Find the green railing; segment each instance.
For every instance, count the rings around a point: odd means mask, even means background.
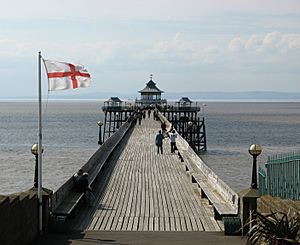
[[[258,174],[259,180],[259,195],[261,196],[266,194],[267,193],[266,182],[266,173],[264,169],[260,167],[259,168]]]
[[[300,150],[299,152],[295,152],[284,154],[280,154],[268,157],[267,163],[265,164],[267,175],[267,179],[266,183],[267,187],[267,193],[272,196],[276,196],[285,199],[300,200]]]

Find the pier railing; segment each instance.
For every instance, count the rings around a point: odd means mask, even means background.
[[[236,213],[238,213],[238,194],[234,191],[211,169],[206,165],[203,161],[195,152],[183,138],[179,135],[177,142],[181,144],[179,145],[186,151],[193,163],[196,163],[197,168],[207,177],[207,181],[213,186],[217,189],[218,192],[226,201],[228,203],[236,210]]]
[[[137,107],[132,105],[104,105],[106,106],[102,106],[102,110],[105,112],[106,111],[110,111],[115,112],[122,111],[126,112],[125,111],[131,112],[135,111]]]
[[[84,171],[89,173],[90,178],[95,175],[98,175],[101,169],[108,159],[116,147],[120,142],[123,138],[134,121],[134,117],[132,115],[115,133],[108,138],[92,156],[87,163],[82,166],[82,168]],[[73,188],[73,175],[52,195],[52,210],[58,207],[64,200],[68,195]],[[78,169],[74,169],[74,173],[77,172]]]
[[[259,168],[258,174],[259,180],[259,195],[262,196],[266,194],[267,193],[266,182],[266,173],[264,169],[260,167]]]
[[[217,190],[218,194],[226,201],[226,203],[230,205],[234,211],[233,213],[238,214],[238,210],[239,202],[238,194],[234,191],[221,179],[211,170],[195,152],[189,145],[187,141],[185,140],[178,134],[177,137],[177,145],[179,152],[185,152],[185,155],[192,161],[194,165],[196,165],[198,171],[202,173],[206,177],[206,181]],[[160,112],[158,116],[159,116],[160,120],[166,124],[168,130],[170,130],[172,125],[171,124]]]

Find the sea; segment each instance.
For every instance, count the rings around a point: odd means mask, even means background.
[[[228,101],[197,101],[201,108],[199,116],[205,118],[207,145],[208,151],[199,155],[207,165],[224,181],[234,190],[238,192],[245,188],[250,187],[252,170],[252,157],[248,152],[249,146],[254,143],[260,144],[262,148],[262,153],[257,159],[259,166],[264,167],[267,157],[275,154],[299,151],[300,141],[300,102],[282,102]],[[105,119],[101,108],[104,102],[100,100],[79,100],[75,101],[65,100],[50,100],[43,103],[43,172],[42,176],[43,186],[55,191],[82,166],[83,166],[98,148],[98,141],[99,129],[97,122]],[[38,142],[38,106],[36,101],[0,101],[0,195],[9,194],[26,190],[33,186],[34,179],[35,157],[31,152],[31,145]]]

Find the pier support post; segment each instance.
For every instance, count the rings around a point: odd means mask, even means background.
[[[257,198],[259,197],[258,190],[256,189],[251,188],[247,188],[238,193],[240,201],[240,215],[242,227],[242,234],[246,234],[251,228],[253,225],[253,221],[256,217],[257,209]]]

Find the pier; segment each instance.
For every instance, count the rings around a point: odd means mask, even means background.
[[[89,183],[92,188],[95,199],[88,206],[84,193],[75,191],[73,176],[69,177],[54,193],[44,188],[42,225],[43,229],[49,235],[42,235],[36,244],[60,244],[54,240],[57,234],[64,234],[76,238],[100,239],[99,236],[107,236],[107,232],[115,237],[120,237],[121,241],[128,241],[133,242],[133,237],[139,236],[144,237],[144,241],[138,241],[133,244],[142,244],[150,241],[179,242],[178,244],[192,244],[196,241],[207,243],[212,241],[216,244],[224,244],[225,239],[230,244],[238,244],[242,241],[240,237],[231,238],[223,235],[236,234],[241,225],[239,214],[239,196],[210,169],[197,154],[207,150],[204,118],[199,118],[198,113],[201,108],[186,97],[182,97],[177,103],[169,104],[161,97],[162,90],[158,89],[151,76],[149,81],[141,92],[141,99],[132,104],[121,100],[117,97],[112,97],[104,103],[102,109],[105,115],[104,122],[99,121],[99,148],[81,168],[88,174]],[[2,237],[8,243],[19,244],[29,231],[33,238],[39,231],[32,229],[26,231],[26,227],[20,227],[20,235],[13,237],[15,225],[9,226],[2,224],[7,232]],[[16,206],[8,205],[15,199],[5,198],[5,202],[0,203],[0,210],[4,213],[21,211],[24,200],[19,198]],[[160,129],[164,129],[163,154],[158,154],[154,139]],[[171,153],[168,132],[174,129],[177,133],[175,153]],[[30,190],[30,197],[33,203],[31,206],[37,205],[36,188]],[[39,221],[35,219],[31,221],[31,227],[38,227]],[[73,169],[75,174],[78,169]],[[34,215],[37,217],[37,209]]]
[[[163,154],[158,154],[154,141],[156,135],[160,129],[161,122],[153,119],[152,117],[143,119],[141,125],[133,121],[131,126],[124,124],[114,136],[119,142],[114,146],[114,150],[105,162],[101,162],[102,172],[98,164],[88,170],[88,165],[82,168],[90,172],[90,180],[94,189],[99,192],[91,210],[81,218],[79,223],[71,219],[71,222],[75,229],[83,230],[112,231],[224,231],[224,226],[221,218],[223,215],[230,216],[237,216],[237,208],[238,196],[227,185],[220,180],[215,180],[210,185],[208,180],[202,181],[197,178],[204,178],[204,173],[208,168],[197,171],[192,169],[191,164],[197,164],[201,159],[195,155],[195,159],[188,158],[190,148],[183,138],[178,135],[178,149],[177,153],[171,153],[169,138],[165,138],[163,146],[164,150]],[[75,201],[70,201],[68,197],[72,190],[67,191],[64,186],[54,194],[53,200],[63,200],[53,202],[53,213],[57,216],[68,216],[71,212],[78,213],[75,209],[77,204],[77,200],[82,198],[80,194],[75,195]],[[96,171],[100,174],[94,184],[92,171]],[[121,141],[118,133],[126,131]],[[99,148],[107,147],[107,141]],[[215,181],[219,181],[218,188],[214,185]],[[161,120],[167,120],[164,116],[160,114]],[[217,207],[225,203],[224,209]],[[206,173],[212,178],[212,173]],[[218,190],[223,189],[223,194]],[[70,208],[70,212],[64,210]],[[225,195],[229,196],[227,201]],[[73,194],[70,199],[74,199]]]
[[[74,241],[79,240],[76,244],[80,244],[80,240],[88,242],[92,239],[116,239],[116,241],[124,241],[135,244],[156,244],[160,242],[176,244],[194,244],[199,241],[221,244],[225,241],[229,244],[243,244],[244,240],[240,237],[234,237],[224,236],[224,225],[222,219],[218,219],[222,214],[216,215],[217,198],[219,203],[228,203],[229,209],[227,215],[237,215],[237,194],[231,190],[226,194],[220,192],[221,189],[230,188],[220,180],[213,180],[216,186],[212,186],[208,189],[201,188],[201,179],[198,184],[195,179],[201,177],[201,170],[192,169],[192,165],[202,160],[196,156],[187,157],[192,149],[180,135],[178,139],[178,151],[171,153],[169,139],[165,137],[163,146],[164,154],[157,154],[157,150],[154,142],[156,134],[160,130],[161,120],[168,121],[163,115],[159,114],[160,121],[154,120],[152,115],[143,119],[140,125],[134,121],[129,124],[123,124],[113,136],[121,139],[114,147],[110,142],[110,145],[114,149],[102,165],[99,174],[92,184],[96,198],[91,208],[83,203],[78,202],[71,215],[64,220],[59,218],[63,214],[57,214],[58,218],[52,225],[52,229],[63,229],[59,231],[74,237]],[[57,242],[67,235],[54,235],[48,234],[35,244],[43,244],[48,241]],[[232,195],[230,201],[226,201],[225,195]],[[210,182],[207,178],[204,182],[208,188]],[[99,149],[107,147],[107,140]],[[138,241],[137,236],[144,240]],[[210,172],[210,178],[214,178]],[[216,200],[212,201],[212,195]],[[95,168],[90,166],[90,170]],[[68,197],[68,193],[63,193]]]
[[[108,165],[115,165],[108,184],[101,197],[95,205],[96,209],[91,221],[87,227],[79,227],[88,230],[116,230],[139,231],[219,231],[223,230],[223,223],[213,219],[213,208],[209,205],[207,200],[201,199],[198,193],[194,189],[186,173],[185,168],[177,154],[171,154],[168,137],[164,139],[164,154],[157,154],[154,142],[155,137],[160,127],[160,123],[152,119],[152,117],[143,120],[141,124],[135,126],[132,133],[125,146],[118,146],[122,151],[118,157],[112,157]]]

